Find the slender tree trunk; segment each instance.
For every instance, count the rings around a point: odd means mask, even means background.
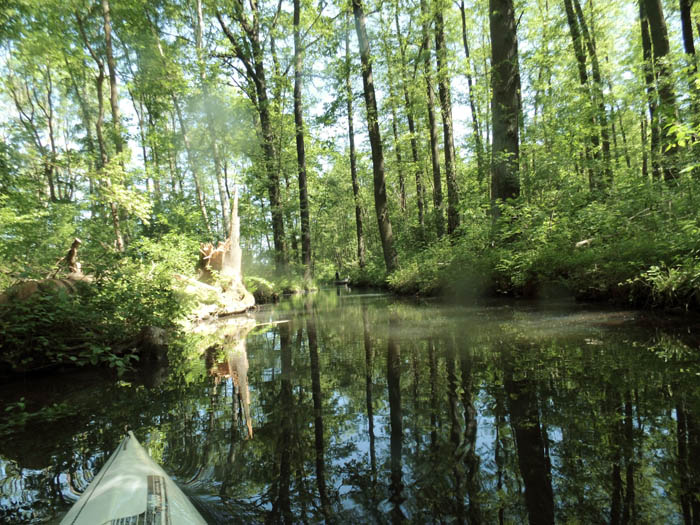
[[[294,113],[296,137],[299,195],[300,206],[302,263],[305,267],[305,275],[308,279],[311,274],[311,242],[309,208],[309,203],[307,187],[306,159],[305,152],[302,95],[302,54],[300,30],[300,0],[294,0],[294,12],[293,16],[294,30]]]
[[[469,101],[473,127],[472,134],[474,139],[477,159],[477,173],[478,181],[481,182],[484,178],[485,173],[483,157],[483,149],[481,133],[478,114],[476,106],[476,98],[474,92],[474,84],[472,75],[470,50],[468,43],[467,33],[465,4],[464,0],[460,0],[460,8],[462,27],[462,37],[467,67],[467,80]]]
[[[111,37],[111,22],[110,9],[108,0],[102,0],[102,4],[105,36],[105,51],[106,53],[110,87],[110,101],[112,120],[113,138],[117,155],[123,154],[123,140],[121,134],[121,129],[115,59],[114,61]],[[113,223],[115,228],[116,248],[120,252],[124,250],[124,242],[120,223],[120,214],[116,203],[112,202],[110,206]],[[123,159],[119,161],[123,165]],[[111,180],[107,183],[111,186]]]
[[[489,14],[492,55],[492,109],[493,131],[492,162],[492,201],[495,205],[499,201],[519,197],[520,189],[518,174],[519,152],[518,122],[520,82],[517,39],[513,0],[489,0]],[[494,206],[494,214],[499,215],[498,206]]]
[[[175,108],[180,127],[180,133],[185,149],[189,167],[192,174],[197,200],[204,224],[209,235],[213,237],[213,234],[205,200],[203,189],[201,185],[201,177],[199,168],[193,152],[189,136],[187,124],[180,106],[179,101],[174,93],[171,93],[171,98]]]
[[[260,121],[260,127],[262,138],[262,147],[268,181],[267,185],[272,219],[273,239],[275,254],[276,269],[281,270],[285,267],[287,259],[287,251],[284,230],[284,213],[282,202],[279,175],[275,166],[277,155],[274,142],[275,138],[270,111],[270,101],[268,97],[266,73],[262,44],[260,38],[259,5],[252,1],[251,6],[253,11],[251,20],[247,19],[241,11],[237,13],[238,23],[246,35],[245,52],[237,36],[233,34],[225,24],[221,14],[217,11],[216,16],[224,32],[230,43],[235,55],[244,65],[248,79],[254,87],[254,94],[250,94],[252,100],[256,107]]]
[[[314,425],[314,431],[316,458],[316,478],[321,506],[321,512],[327,524],[331,518],[330,505],[326,484],[323,412],[322,401],[320,370],[315,317],[311,303],[307,301],[305,308],[307,314],[306,321],[311,373]],[[295,4],[300,1],[295,0]]]
[[[85,45],[97,67],[98,73],[95,82],[98,105],[98,110],[95,127],[99,150],[99,156],[98,167],[101,171],[105,168],[108,162],[108,157],[103,133],[104,111],[104,104],[103,89],[105,77],[104,70],[104,62],[95,52],[89,42],[82,20],[79,15],[75,14],[78,28]],[[124,247],[124,242],[121,227],[118,205],[112,201],[109,204],[111,218],[115,236],[115,246],[118,251],[123,251]],[[111,181],[107,177],[104,185],[111,186]]]
[[[213,233],[209,218],[198,165],[194,156],[186,122],[179,101],[175,92],[171,91],[170,96],[180,127],[180,133],[186,153],[188,163],[195,187],[196,196],[202,219],[208,234],[213,237]],[[156,26],[151,21],[151,29],[165,72],[168,72],[167,60],[160,41]],[[175,124],[173,121],[173,129]]]
[[[397,256],[393,244],[393,235],[387,202],[383,151],[379,126],[376,98],[374,87],[370,54],[369,42],[366,29],[365,18],[361,0],[353,0],[353,8],[357,35],[360,48],[360,55],[362,67],[362,74],[367,114],[369,136],[372,155],[374,182],[374,189],[375,207],[386,268],[389,273],[397,268]]]
[[[591,62],[593,82],[593,102],[598,107],[597,116],[600,133],[604,167],[603,165],[604,181],[601,181],[603,186],[609,186],[612,182],[612,174],[610,150],[610,136],[607,113],[603,92],[603,84],[600,72],[599,62],[593,36],[589,30],[587,23],[581,8],[579,0],[573,0],[574,6]]]
[[[645,0],[639,0],[641,38],[644,64],[643,66],[650,120],[649,124],[650,130],[650,152],[652,169],[652,173],[655,178],[661,178],[661,167],[659,162],[660,148],[660,139],[658,107],[658,98],[656,88],[651,39],[648,19],[646,13]]]
[[[115,58],[114,60],[111,32],[111,20],[109,0],[102,0],[105,38],[105,50],[109,75],[110,91],[110,102],[112,118],[113,136],[116,153],[120,155],[123,151],[123,142],[120,129],[121,127],[119,105]]]
[[[357,173],[357,165],[355,145],[353,114],[353,95],[350,78],[351,63],[349,49],[349,21],[346,20],[347,27],[345,34],[345,85],[347,100],[348,126],[348,131],[350,155],[350,168],[355,209],[358,263],[360,268],[365,268],[365,245],[363,231],[363,222],[361,204],[359,192],[360,191]]]
[[[439,95],[441,110],[441,116],[443,124],[443,141],[448,202],[447,214],[448,234],[454,234],[460,224],[459,209],[459,192],[456,174],[456,156],[454,142],[451,94],[447,58],[447,49],[445,40],[443,11],[444,9],[443,0],[436,0],[435,23],[435,38],[438,75]]]
[[[572,0],[564,0],[565,9],[567,14],[567,19],[573,44],[575,57],[576,57],[580,83],[587,98],[590,99],[590,94],[588,91],[588,76],[586,64],[586,56],[579,26],[573,5]],[[593,191],[598,185],[599,175],[591,160],[591,148],[597,158],[600,144],[598,134],[595,130],[596,125],[594,116],[590,115],[590,129],[589,136],[590,146],[587,142],[584,146],[584,156],[586,161],[589,180],[589,186]]]
[[[677,119],[676,99],[673,84],[672,76],[666,58],[669,54],[670,50],[666,24],[660,0],[639,0],[644,2],[645,12],[652,44],[653,55],[653,65],[656,73],[657,87],[659,98],[659,127],[661,131],[661,145],[664,158],[663,170],[664,180],[675,179],[678,175],[677,159],[678,147],[672,132],[669,128]]]
[[[394,331],[390,325],[387,347],[387,380],[389,407],[390,437],[390,473],[389,500],[392,504],[392,523],[402,523],[406,519],[401,508],[402,503],[406,500],[403,494],[402,468],[403,434],[400,378],[401,374],[401,363],[400,348],[393,336]]]
[[[211,105],[209,85],[206,76],[206,70],[203,43],[203,31],[204,26],[202,6],[202,0],[196,0],[197,21],[196,32],[196,45],[200,85],[202,90],[203,106],[206,119],[207,130],[211,145],[220,204],[222,216],[223,232],[229,231],[230,212],[231,213],[229,200],[224,183],[221,156]]]
[[[432,66],[430,54],[430,38],[429,34],[430,26],[430,21],[427,0],[420,0],[422,24],[422,42],[421,46],[423,58],[424,72],[424,78],[426,83],[427,97],[427,103],[433,182],[433,199],[436,230],[438,237],[441,237],[444,233],[443,200],[441,175],[439,161],[439,143],[437,127],[437,123],[435,115],[435,97],[432,78]]]
[[[410,136],[412,159],[415,171],[416,193],[416,200],[418,213],[419,228],[422,236],[425,228],[425,205],[423,197],[424,191],[422,180],[422,169],[418,151],[418,146],[416,134],[413,100],[410,95],[408,87],[407,63],[405,53],[405,49],[401,34],[399,21],[398,4],[395,13],[395,22],[401,61],[401,75],[402,87]]]
[[[645,180],[648,176],[648,167],[647,128],[647,123],[646,116],[644,111],[642,111],[640,117],[641,147],[642,145],[642,175]]]
[[[406,198],[406,194],[405,177],[403,169],[403,163],[399,139],[397,110],[396,107],[396,96],[393,82],[392,80],[393,74],[390,67],[391,59],[389,55],[389,48],[387,44],[386,49],[387,67],[389,71],[389,77],[388,81],[389,87],[389,101],[392,117],[392,130],[394,142],[394,147],[397,165],[397,169],[399,182],[399,203],[401,212],[405,214],[407,205]]]

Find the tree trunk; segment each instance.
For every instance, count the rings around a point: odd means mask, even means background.
[[[491,198],[495,206],[499,201],[518,197],[520,192],[518,173],[519,151],[518,123],[520,82],[517,39],[513,0],[489,0],[489,14],[492,56],[492,110],[493,132],[492,161],[492,189]],[[498,206],[493,209],[495,215],[499,215]]]
[[[353,113],[353,94],[350,79],[351,64],[349,50],[349,21],[345,20],[348,26],[345,33],[345,84],[347,100],[348,126],[348,131],[350,155],[350,168],[355,209],[358,263],[360,268],[365,268],[365,245],[364,241],[362,212],[359,191],[359,184],[357,174],[357,167],[354,130]]]
[[[467,80],[469,101],[473,127],[472,133],[474,138],[477,160],[477,178],[480,183],[483,179],[485,174],[483,158],[483,149],[481,133],[476,105],[476,100],[474,92],[474,85],[472,75],[470,59],[471,57],[468,43],[466,21],[465,2],[461,0],[460,7],[462,26],[462,37],[467,67]]]
[[[691,12],[691,8],[694,0],[679,0],[682,34],[685,53],[690,57],[692,71],[697,73],[697,65],[695,61],[695,48],[693,38],[693,33]]]
[[[221,155],[219,149],[209,94],[209,84],[206,79],[205,60],[203,45],[203,29],[204,25],[202,7],[202,0],[196,0],[197,21],[196,32],[196,42],[197,57],[199,68],[199,76],[207,127],[212,149],[212,155],[214,162],[215,174],[222,216],[222,222],[224,231],[229,231],[229,215],[231,211],[227,192],[223,181]]]
[[[436,231],[439,238],[444,234],[443,203],[442,187],[439,160],[439,144],[436,118],[435,117],[435,97],[432,79],[432,65],[430,55],[430,39],[429,35],[430,23],[427,0],[420,1],[422,23],[422,42],[421,47],[423,56],[424,74],[427,92],[427,103],[433,182],[433,199]]]
[[[409,94],[407,72],[407,63],[405,54],[405,50],[402,39],[400,29],[398,7],[397,3],[397,10],[395,13],[395,22],[400,53],[401,61],[401,75],[402,87],[406,109],[406,114],[409,128],[412,159],[415,171],[416,191],[416,200],[418,212],[418,218],[421,235],[424,235],[425,223],[425,206],[423,196],[424,190],[422,180],[422,169],[419,157],[415,125],[414,110],[413,101]]]
[[[689,85],[689,92],[691,96],[692,121],[695,127],[700,119],[700,103],[698,90],[695,83],[695,78],[698,72],[693,35],[691,8],[694,0],[679,0],[682,34],[683,38],[684,50],[688,58],[690,69],[690,74],[688,79]]]
[[[661,167],[659,163],[660,145],[659,119],[658,112],[658,99],[656,89],[654,67],[652,59],[652,46],[648,19],[646,13],[645,0],[639,0],[640,22],[641,36],[644,65],[644,75],[650,119],[650,152],[652,169],[652,173],[655,178],[660,178],[661,174]]]
[[[331,519],[331,508],[326,485],[326,476],[323,413],[321,382],[315,316],[311,302],[307,302],[305,306],[306,314],[306,323],[310,363],[314,422],[314,437],[316,458],[315,462],[316,472],[316,479],[321,507],[321,512],[327,524]],[[296,10],[299,0],[294,0]]]
[[[387,64],[389,75],[388,82],[389,86],[389,98],[388,102],[390,106],[392,117],[392,130],[394,141],[394,147],[397,165],[397,169],[399,182],[399,202],[401,213],[406,213],[406,196],[405,177],[403,169],[403,163],[399,141],[398,122],[396,104],[396,96],[392,79],[393,73],[390,67],[389,47],[387,46],[386,52]]]
[[[259,15],[257,2],[252,2],[253,15],[252,20],[247,19],[241,9],[236,14],[238,22],[247,38],[245,45],[241,45],[237,37],[228,29],[223,20],[221,13],[217,11],[216,16],[222,28],[232,47],[234,54],[244,65],[247,77],[254,87],[254,93],[248,93],[256,107],[260,121],[262,140],[262,147],[267,177],[267,186],[272,218],[273,240],[275,255],[275,263],[278,270],[282,270],[286,266],[287,256],[286,241],[284,231],[284,211],[282,205],[279,176],[276,170],[275,163],[277,156],[275,149],[274,138],[267,88],[266,72],[264,62],[263,50],[260,39]]]
[[[115,143],[115,149],[117,154],[123,153],[123,144],[120,127],[121,127],[120,118],[117,81],[116,72],[116,65],[113,53],[113,49],[111,35],[111,20],[109,0],[102,0],[105,38],[105,49],[109,76],[110,90],[110,101],[112,118],[113,134],[113,139]]]
[[[439,94],[443,127],[443,141],[448,202],[447,212],[448,234],[453,234],[459,226],[460,221],[458,208],[459,204],[459,193],[456,175],[456,156],[454,144],[452,112],[450,85],[447,58],[447,51],[444,32],[443,5],[442,0],[437,0],[435,16],[435,38],[438,75]]]
[[[591,62],[593,82],[593,102],[597,107],[597,113],[598,123],[602,145],[604,179],[601,184],[596,185],[600,188],[612,184],[612,174],[610,150],[610,134],[608,124],[607,112],[604,99],[603,90],[603,85],[600,73],[600,69],[594,40],[582,11],[579,0],[573,0],[574,6],[583,35]]]
[[[82,19],[76,14],[75,16],[80,34],[86,46],[98,69],[98,74],[95,80],[98,104],[98,110],[95,127],[99,150],[99,156],[98,169],[103,170],[108,163],[108,159],[103,131],[104,112],[103,91],[104,81],[105,77],[104,72],[104,62],[94,51],[89,41],[83,25]],[[112,201],[109,204],[111,218],[115,236],[115,246],[118,251],[123,251],[124,247],[124,242],[121,228],[118,205]],[[106,178],[105,184],[109,187],[111,184],[110,178]]]
[[[586,56],[579,26],[573,6],[572,0],[564,0],[566,13],[578,69],[580,83],[587,98],[591,99],[588,90],[588,77],[586,65]],[[589,136],[590,146],[587,142],[584,146],[584,156],[586,161],[589,180],[589,187],[592,189],[597,188],[599,176],[591,160],[591,148],[597,158],[600,143],[597,131],[594,131],[595,127],[595,119],[591,114],[590,119],[591,130]]]
[[[302,263],[305,267],[305,277],[309,278],[311,274],[311,242],[309,208],[309,203],[307,187],[306,159],[305,154],[304,131],[302,99],[302,58],[301,39],[299,26],[300,22],[300,0],[294,0],[294,12],[293,16],[294,30],[294,114],[296,134],[296,141],[301,225],[301,243]]]
[[[672,77],[666,58],[669,54],[670,50],[666,24],[660,0],[639,0],[644,2],[645,12],[648,21],[649,33],[651,38],[653,54],[653,65],[656,73],[657,87],[659,98],[659,127],[661,131],[661,145],[664,158],[663,173],[665,181],[678,177],[677,154],[679,150],[672,133],[669,128],[677,119],[676,101]]]
[[[374,88],[369,43],[365,23],[365,16],[362,5],[361,0],[353,0],[353,10],[360,51],[364,92],[367,114],[368,130],[372,155],[374,186],[375,207],[386,268],[389,273],[397,268],[397,256],[393,244],[393,233],[387,203],[383,151],[379,126],[376,97]]]

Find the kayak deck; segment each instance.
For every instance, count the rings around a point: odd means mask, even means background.
[[[152,460],[131,431],[127,435],[89,485],[81,497],[71,508],[61,522],[61,525],[104,525],[149,524],[168,525],[191,524],[207,524],[186,496],[158,464]]]

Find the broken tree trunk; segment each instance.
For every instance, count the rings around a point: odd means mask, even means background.
[[[200,247],[199,260],[197,265],[198,279],[204,283],[211,284],[217,281],[216,274],[218,274],[218,283],[221,287],[223,294],[223,307],[218,310],[218,315],[224,315],[243,312],[255,305],[254,297],[247,291],[243,283],[241,262],[242,256],[240,245],[240,220],[238,214],[238,193],[236,189],[231,215],[229,235],[225,242],[220,242],[216,247],[211,243],[202,243]]]

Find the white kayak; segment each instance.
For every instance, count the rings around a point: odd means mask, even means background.
[[[156,525],[207,524],[186,496],[158,464],[153,461],[130,430],[122,441],[76,503],[72,507],[60,523],[64,525],[102,525],[151,524]]]

